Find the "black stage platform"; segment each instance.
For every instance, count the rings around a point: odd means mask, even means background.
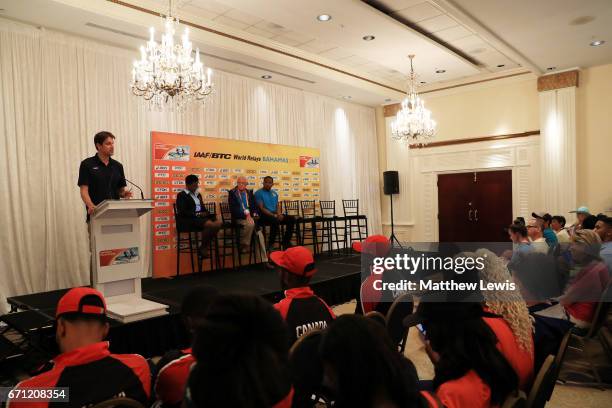
[[[245,266],[238,270],[226,270],[180,276],[176,278],[142,279],[143,298],[169,305],[169,315],[124,324],[112,320],[109,336],[111,350],[116,353],[137,353],[147,357],[160,355],[169,349],[187,347],[188,338],[180,320],[179,309],[183,297],[194,287],[206,285],[215,287],[222,293],[232,292],[249,293],[262,296],[274,303],[283,297],[276,270],[266,268],[263,264]],[[50,322],[53,320],[56,304],[67,289],[6,298],[14,312],[3,316],[2,320],[26,335],[36,332],[37,347],[43,349],[51,356],[57,353],[54,341],[53,329]],[[355,298],[359,291],[360,279],[360,255],[317,255],[316,262],[318,271],[311,282],[312,289],[330,305],[344,303]]]

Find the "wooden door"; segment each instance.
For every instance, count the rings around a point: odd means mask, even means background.
[[[504,242],[508,240],[504,228],[512,222],[512,179],[511,170],[503,170],[499,171],[473,172],[438,175],[438,206],[439,242]]]

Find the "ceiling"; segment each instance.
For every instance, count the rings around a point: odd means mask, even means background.
[[[214,68],[258,79],[263,75],[271,75],[269,81],[367,105],[374,106],[400,100],[410,66],[407,54],[415,54],[415,66],[423,92],[451,85],[531,72],[539,76],[552,66],[556,70],[597,65],[612,62],[612,0],[602,0],[420,0],[173,0],[173,13],[191,27],[190,38],[205,54],[205,62]],[[168,0],[26,0],[20,1],[0,0],[0,17],[10,18],[93,38],[134,50],[148,37],[148,26],[161,27],[159,15],[168,11]],[[609,41],[600,47],[588,46],[595,38]],[[323,13],[331,15],[331,21],[319,22],[316,17]],[[374,35],[374,40],[364,41],[363,36]]]

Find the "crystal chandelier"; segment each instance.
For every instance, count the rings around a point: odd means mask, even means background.
[[[409,55],[411,72],[408,81],[408,86],[406,98],[402,101],[400,110],[397,114],[395,119],[391,124],[392,139],[400,140],[421,145],[427,144],[433,137],[435,133],[436,123],[431,117],[431,112],[425,108],[423,100],[418,96],[417,89],[417,78],[413,68],[413,61],[414,55]]]
[[[213,84],[211,80],[212,70],[204,67],[200,59],[199,49],[195,49],[195,59],[193,55],[192,44],[189,40],[189,34],[186,26],[180,43],[175,43],[174,35],[179,24],[178,18],[172,17],[172,2],[170,1],[169,13],[164,19],[165,32],[161,37],[161,43],[155,42],[155,31],[153,27],[150,28],[150,39],[145,46],[140,46],[141,59],[133,62],[131,90],[134,94],[142,97],[150,103],[150,107],[161,109],[165,106],[172,108],[182,109],[186,104],[192,101],[204,101],[213,91]]]

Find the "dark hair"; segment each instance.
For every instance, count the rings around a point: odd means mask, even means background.
[[[491,405],[501,405],[507,396],[518,388],[519,381],[516,372],[496,346],[498,340],[495,334],[483,319],[479,316],[463,319],[445,319],[443,315],[438,318],[432,319],[426,324],[427,336],[433,349],[441,356],[435,367],[434,388],[438,388],[442,384],[462,377],[472,370],[491,388]],[[452,307],[456,310],[460,308],[482,308],[481,303],[455,302]]]
[[[552,220],[554,220],[558,221],[561,226],[564,227],[566,223],[566,220],[564,216],[558,215],[556,215],[552,217]]]
[[[524,299],[527,301],[542,301],[560,295],[566,278],[567,271],[563,269],[562,257],[556,258],[554,256],[537,252],[519,252],[516,261],[508,265],[514,277],[519,280],[523,287],[528,290],[533,299]]]
[[[507,229],[513,233],[517,233],[521,236],[523,237],[527,237],[527,230],[526,225],[517,223],[512,223]]]
[[[524,217],[517,217],[513,222],[513,224],[519,224],[525,226],[526,224]]]
[[[599,221],[600,221],[607,225],[608,227],[612,228],[612,217],[609,217],[604,215],[603,217],[599,218],[598,222]]]
[[[217,296],[209,308],[205,318],[197,330],[192,350],[197,362],[191,372],[188,382],[188,395],[195,406],[263,408],[267,408],[282,400],[289,394],[291,387],[288,365],[288,354],[289,338],[287,328],[281,316],[270,303],[259,297],[251,295],[227,294]]]
[[[96,133],[94,137],[94,144],[97,150],[97,145],[101,145],[105,142],[107,138],[110,138],[115,139],[115,137],[111,132],[105,131],[101,131],[97,133]]]
[[[288,287],[282,289],[289,289],[299,287],[307,286],[312,278],[310,277],[297,275],[290,272],[284,268],[277,266],[282,271],[281,278],[281,284],[283,284],[285,279],[284,278],[286,275],[286,283]]]
[[[191,175],[186,176],[185,180],[185,184],[188,185],[195,183],[197,183],[199,180],[197,176],[193,174],[189,174]]]
[[[582,228],[584,229],[593,230],[597,221],[598,221],[597,216],[593,215],[588,215],[582,223]]]
[[[400,407],[412,407],[425,406],[421,400],[417,385],[417,372],[412,362],[400,354],[388,335],[385,327],[371,319],[357,315],[343,315],[334,320],[325,331],[319,347],[321,358],[333,368],[337,377],[336,406],[340,407],[375,406],[375,397],[381,397],[393,402]]]
[[[265,181],[267,179],[269,179],[273,181],[274,180],[273,177],[269,176],[266,176],[262,179]]]
[[[188,330],[196,329],[188,326],[192,326],[187,322],[187,318],[193,319],[196,326],[200,324],[202,319],[204,319],[209,307],[219,293],[216,288],[209,286],[202,286],[192,289],[183,299],[181,305],[181,315]]]

